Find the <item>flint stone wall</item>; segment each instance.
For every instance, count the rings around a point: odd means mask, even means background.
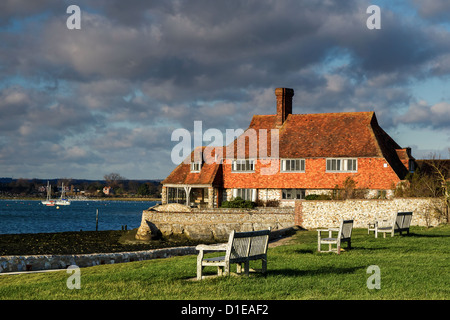
[[[242,209],[223,208],[211,209],[203,209],[191,208],[177,204],[165,204],[167,205],[156,206],[147,210],[143,211],[141,225],[138,230],[136,238],[142,240],[147,240],[155,236],[170,237],[185,237],[192,240],[217,241],[227,241],[231,231],[234,230],[238,232],[260,230],[269,228],[276,233],[294,227],[295,215],[294,208],[259,208],[250,210]]]
[[[296,201],[296,225],[300,226],[306,229],[337,226],[342,219],[354,219],[354,228],[366,228],[369,222],[386,220],[391,221],[397,212],[413,212],[411,226],[435,226],[444,222],[436,209],[443,210],[444,204],[441,199],[431,198],[398,198],[389,200],[341,200],[331,201],[327,200],[323,201],[318,200],[306,201]]]

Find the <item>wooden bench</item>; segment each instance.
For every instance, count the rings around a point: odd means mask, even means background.
[[[324,252],[329,252],[334,251],[338,254],[340,254],[341,242],[347,242],[348,248],[351,249],[351,237],[353,226],[353,220],[343,220],[341,223],[339,228],[318,229],[318,252],[322,252],[321,247],[322,244],[329,244],[329,250]],[[328,232],[328,237],[323,239],[321,232]],[[336,237],[333,237],[333,232],[337,232]],[[336,249],[333,249],[332,246],[334,244],[336,245]]]
[[[393,221],[387,226],[379,226],[378,222],[377,224],[376,222],[375,229],[375,237],[376,239],[378,237],[378,233],[383,233],[383,237],[385,238],[386,237],[386,233],[391,233],[391,237],[393,237],[396,232],[400,233],[401,236],[403,231],[404,232],[408,232],[406,233],[409,234],[409,230],[412,218],[412,212],[398,212],[395,216]]]
[[[242,273],[242,263],[244,266],[244,271],[246,275],[249,275],[249,262],[252,260],[262,260],[262,267],[261,272],[265,273],[267,269],[267,251],[270,231],[270,227],[268,230],[253,231],[247,232],[238,232],[232,231],[229,237],[228,243],[213,245],[198,245],[195,250],[199,251],[197,259],[197,279],[200,280],[203,278],[203,268],[206,266],[217,266],[218,270],[218,275],[230,274],[230,264],[237,264],[237,273]],[[224,256],[205,258],[205,254],[209,252],[225,252]]]

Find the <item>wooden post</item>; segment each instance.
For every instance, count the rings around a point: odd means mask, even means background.
[[[96,209],[96,231],[98,231],[98,209]]]

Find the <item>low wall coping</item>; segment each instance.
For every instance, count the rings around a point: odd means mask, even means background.
[[[0,274],[3,273],[27,271],[37,271],[44,270],[65,269],[71,265],[75,265],[79,267],[86,267],[107,264],[122,263],[127,262],[148,260],[160,258],[165,258],[183,255],[196,254],[195,246],[186,246],[182,247],[165,248],[128,252],[102,253],[83,254],[63,255],[31,255],[17,256],[13,255],[5,256],[0,256]]]

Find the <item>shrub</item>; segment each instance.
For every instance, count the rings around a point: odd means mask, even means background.
[[[230,201],[223,201],[221,207],[224,208],[254,208],[256,205],[257,204],[249,200],[244,200],[240,197],[236,197],[236,198]]]
[[[331,197],[329,195],[323,194],[317,195],[319,194],[310,194],[305,197],[305,200],[331,200]]]

